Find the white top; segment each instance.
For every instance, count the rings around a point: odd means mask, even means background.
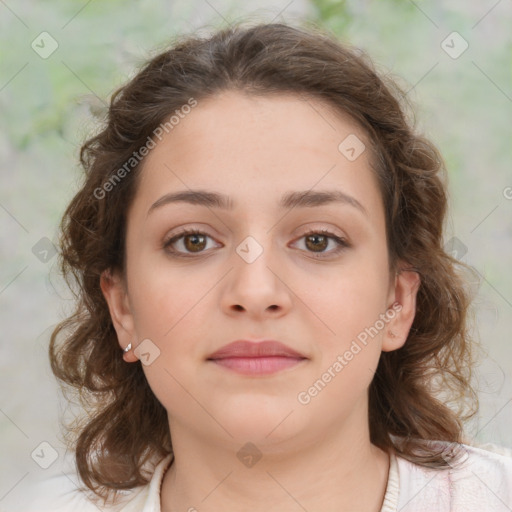
[[[383,504],[380,512],[512,512],[512,449],[488,443],[480,446],[464,444],[460,446],[464,453],[460,464],[443,470],[430,469],[413,463],[391,452],[389,476]],[[148,484],[123,493],[122,500],[115,506],[104,508],[89,501],[85,494],[79,492],[68,475],[63,474],[47,480],[32,490],[36,493],[30,504],[23,504],[23,512],[97,512],[101,510],[116,512],[161,512],[160,503],[160,488],[163,476],[172,459],[170,454],[156,466],[151,480]],[[437,441],[448,448],[450,443]]]

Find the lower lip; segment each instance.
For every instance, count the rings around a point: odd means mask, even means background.
[[[270,374],[292,367],[305,360],[304,358],[293,358],[281,356],[273,356],[271,357],[233,357],[211,360],[212,362],[241,374],[254,375],[261,375]]]

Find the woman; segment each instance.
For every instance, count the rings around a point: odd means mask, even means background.
[[[113,95],[105,129],[85,143],[80,154],[86,179],[67,209],[62,222],[62,269],[77,280],[79,302],[75,313],[55,328],[49,352],[55,376],[80,392],[89,416],[74,427],[77,469],[86,492],[64,491],[65,478],[56,482],[60,498],[46,489],[37,506],[53,510],[194,511],[380,511],[509,510],[512,505],[512,453],[498,446],[476,447],[463,434],[462,421],[475,413],[476,397],[469,384],[472,357],[466,322],[469,300],[457,261],[443,250],[443,223],[447,206],[443,161],[432,143],[415,133],[406,115],[404,94],[393,83],[376,74],[369,59],[320,31],[281,24],[235,25],[204,39],[189,36],[151,60],[133,79]]]

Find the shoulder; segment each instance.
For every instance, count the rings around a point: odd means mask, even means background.
[[[439,512],[467,512],[489,510],[499,512],[512,510],[512,449],[489,443],[480,445],[475,442],[468,444],[455,444],[435,440],[434,444],[446,449],[447,455],[454,446],[457,457],[446,469],[436,469],[423,467],[397,456],[400,486],[398,510],[405,512],[435,510]]]
[[[97,512],[101,510],[107,512],[155,512],[160,510],[160,485],[163,474],[172,457],[168,456],[160,461],[156,466],[150,482],[146,485],[138,487],[128,491],[120,491],[115,504],[104,505],[102,501],[95,499],[91,491],[87,493],[82,490],[83,484],[78,481],[76,473],[63,473],[38,481],[31,486],[30,493],[19,505],[18,512]]]

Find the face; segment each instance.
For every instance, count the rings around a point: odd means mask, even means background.
[[[180,426],[215,441],[240,444],[250,440],[268,444],[295,439],[308,440],[346,423],[363,432],[367,426],[367,393],[382,350],[394,350],[403,345],[414,316],[416,276],[390,274],[383,203],[366,149],[354,159],[368,139],[357,125],[320,102],[291,95],[257,97],[235,92],[226,92],[197,104],[147,155],[135,198],[128,212],[126,245],[127,255],[126,282],[104,276],[102,284],[121,346],[136,347],[146,339],[138,355],[152,390],[168,412],[171,433]],[[207,359],[215,351],[234,340],[279,340],[304,356],[300,362],[269,374],[242,374]],[[231,208],[163,199],[173,193],[203,190],[228,197]],[[337,193],[337,201],[325,201],[325,195],[299,200],[302,194]],[[341,144],[349,136],[355,151]],[[137,356],[131,351],[125,360],[134,361]]]

